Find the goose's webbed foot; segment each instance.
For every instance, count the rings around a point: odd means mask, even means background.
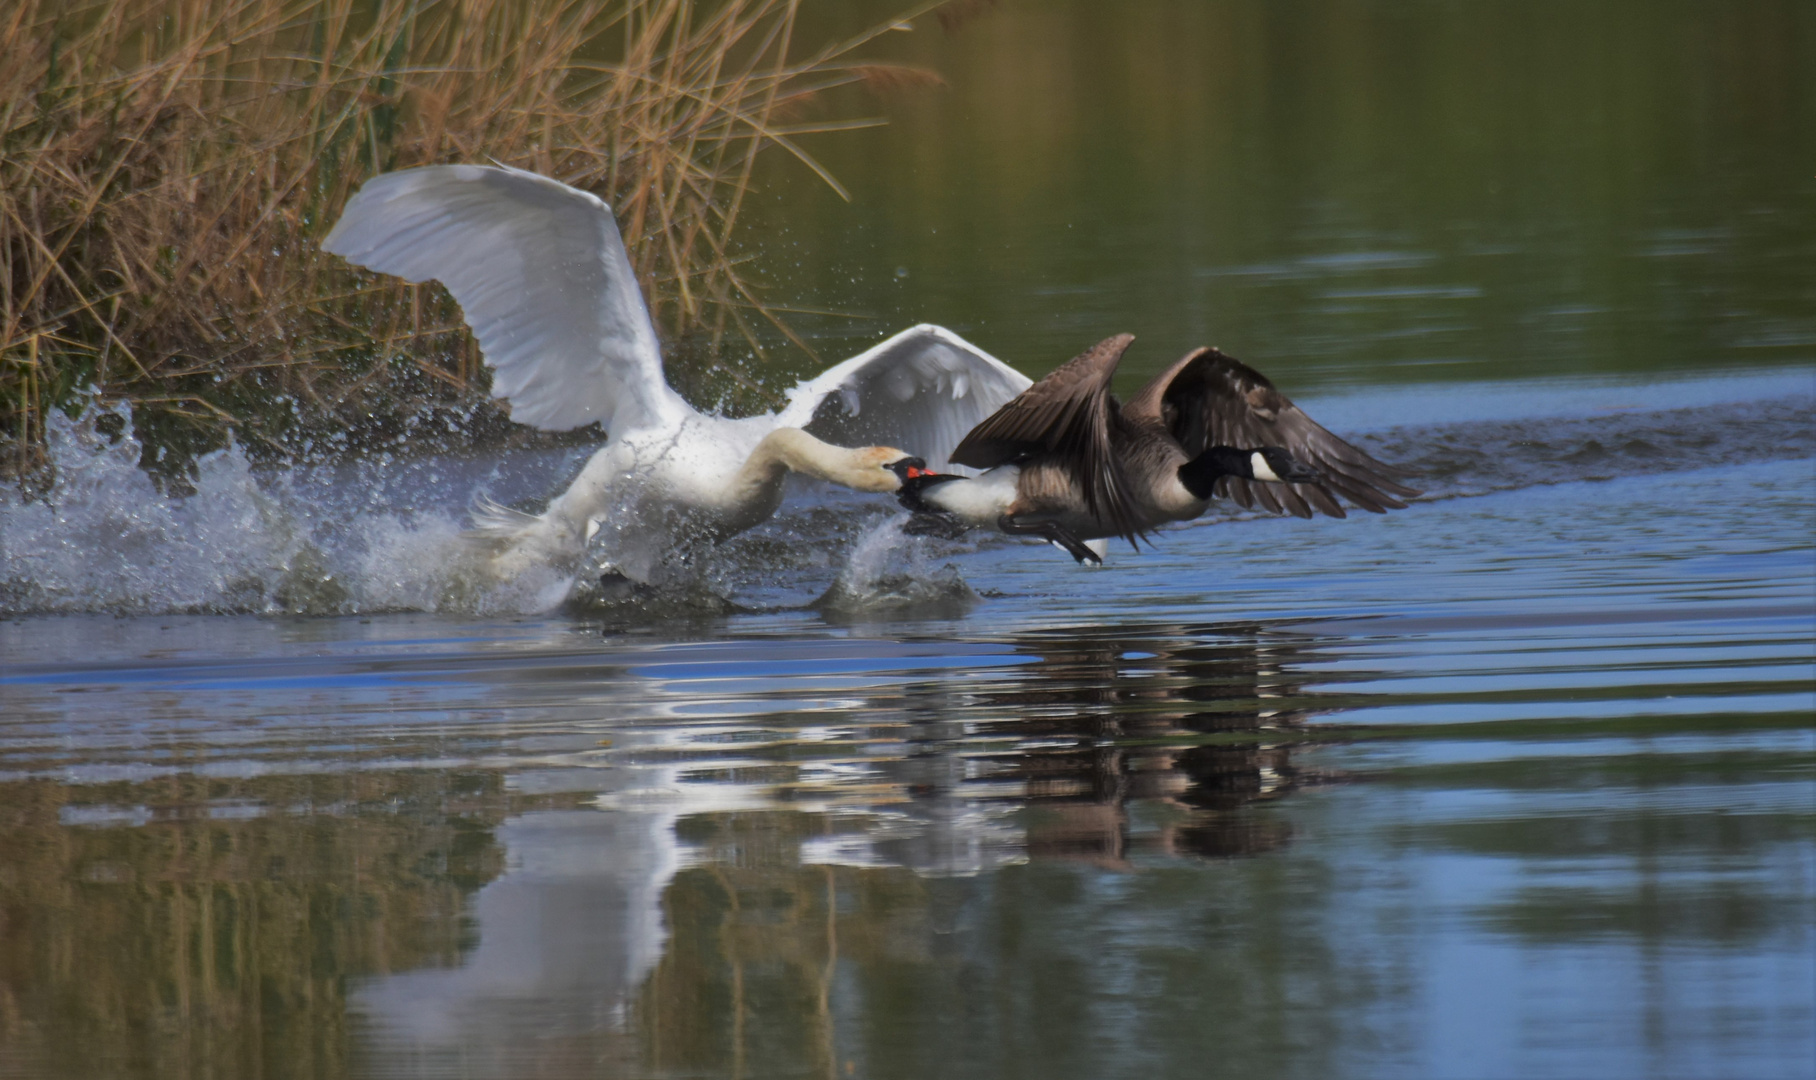
[[[1017,520],[1013,515],[1005,515],[998,519],[998,526],[1004,534],[1035,536],[1059,545],[1082,564],[1102,565],[1102,558],[1068,529],[1056,522],[1050,521],[1025,522]]]
[[[930,536],[945,540],[960,540],[969,530],[970,526],[953,515],[938,512],[920,511],[911,515],[908,521],[903,524],[902,533],[912,536]]]

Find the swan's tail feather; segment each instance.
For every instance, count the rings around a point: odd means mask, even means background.
[[[512,509],[482,496],[475,499],[470,508],[471,526],[461,536],[481,557],[490,574],[500,581],[514,580],[527,572],[545,569],[564,573],[570,571],[584,553],[584,541],[555,514],[535,515]]]
[[[496,542],[508,542],[531,530],[542,521],[541,517],[508,507],[482,495],[475,498],[470,509],[471,527],[464,535],[473,540]]]

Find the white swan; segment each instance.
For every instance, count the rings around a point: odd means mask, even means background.
[[[775,513],[790,469],[864,491],[897,491],[909,467],[940,466],[967,431],[1031,384],[1029,379],[940,326],[917,325],[797,386],[779,412],[736,420],[702,413],[689,406],[666,382],[654,330],[610,208],[597,197],[546,177],[509,167],[454,165],[403,170],[370,179],[352,199],[321,247],[359,265],[416,282],[439,280],[457,300],[493,374],[493,395],[509,402],[513,420],[546,430],[568,430],[598,421],[610,437],[565,491],[534,517],[484,502],[475,509],[477,533],[491,540],[490,571],[504,580],[538,566],[574,569],[599,528],[612,566],[631,580],[647,581],[662,556],[682,534],[727,536],[752,527]]]

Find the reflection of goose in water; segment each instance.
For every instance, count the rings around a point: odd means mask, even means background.
[[[910,446],[937,466],[965,431],[1028,385],[1028,379],[943,328],[924,325],[906,331],[798,386],[777,413],[740,419],[701,414],[667,385],[654,330],[609,207],[597,197],[548,178],[511,168],[458,165],[405,170],[374,178],[351,201],[322,247],[359,265],[416,282],[439,280],[454,295],[494,374],[494,394],[510,402],[513,420],[546,430],[567,430],[598,422],[611,438],[541,515],[531,516],[486,503],[478,509],[478,534],[491,541],[493,573],[508,579],[536,566],[575,567],[595,529],[609,524],[608,553],[625,576],[644,581],[681,529],[719,538],[752,528],[778,509],[787,472],[796,471],[864,491],[897,491],[907,467],[924,463],[893,446]],[[888,444],[849,449],[831,442]]]
[[[1028,857],[1077,859],[1118,868],[1139,852],[1218,857],[1249,855],[1275,849],[1291,839],[1286,821],[1248,809],[1326,778],[1293,765],[1290,734],[1310,713],[1289,670],[1309,658],[1301,638],[1241,626],[1104,628],[1082,635],[1074,631],[1030,635],[1016,646],[1041,657],[1030,677],[980,695],[980,705],[1002,708],[1009,719],[974,726],[976,739],[1016,739],[1010,750],[966,755],[971,786],[1019,798],[1028,810],[1022,844]],[[1143,804],[1165,808],[1148,827],[1139,827],[1130,811]],[[1207,737],[1232,740],[1192,745]],[[949,795],[966,798],[963,784]]]
[[[952,462],[989,471],[974,479],[935,474],[908,479],[900,497],[906,507],[962,527],[995,527],[1008,534],[1040,536],[1065,548],[1080,561],[1100,562],[1104,545],[1084,542],[1120,536],[1133,543],[1164,524],[1196,518],[1205,512],[1213,494],[1224,494],[1242,504],[1311,517],[1314,509],[1335,517],[1346,516],[1337,498],[1374,513],[1406,507],[1400,498],[1419,493],[1388,478],[1396,471],[1317,425],[1258,372],[1210,347],[1193,351],[1155,378],[1124,405],[1110,396],[1110,380],[1133,337],[1125,334],[1105,340],[1043,378],[971,431],[950,455]]]
[[[906,681],[867,694],[864,728],[846,733],[866,746],[860,763],[828,742],[826,767],[803,755],[782,719],[759,730],[714,728],[673,744],[671,753],[711,755],[711,761],[681,768],[684,786],[711,786],[736,777],[759,775],[767,757],[764,730],[789,752],[798,776],[769,788],[779,807],[867,815],[863,830],[837,829],[804,840],[801,861],[869,866],[896,865],[935,875],[968,874],[1031,858],[1063,857],[1120,866],[1138,852],[1230,856],[1271,850],[1291,837],[1285,821],[1246,809],[1323,779],[1292,764],[1293,731],[1310,712],[1290,670],[1310,657],[1302,638],[1252,627],[1158,627],[1058,631],[1017,636],[1007,644],[1030,662],[1002,665],[995,675]],[[745,760],[723,753],[733,735]],[[1131,813],[1144,804],[1156,814]]]
[[[926,878],[970,875],[1035,858],[1126,868],[1143,855],[1225,857],[1264,854],[1291,841],[1290,825],[1253,807],[1324,778],[1293,765],[1287,733],[1310,713],[1292,670],[1314,657],[1305,638],[1249,627],[1162,626],[1036,632],[1008,640],[1014,658],[989,677],[892,678],[867,692],[861,727],[828,731],[822,714],[777,711],[758,729],[663,712],[614,729],[613,748],[598,755],[600,779],[611,786],[587,809],[539,811],[511,818],[496,829],[508,870],[481,888],[472,903],[474,939],[457,967],[403,972],[367,979],[351,997],[375,1072],[408,1076],[410,1063],[456,1061],[476,1075],[533,1075],[538,1063],[615,1060],[638,1035],[625,1020],[640,1009],[645,1036],[654,1022],[691,1022],[717,998],[692,991],[727,976],[753,999],[798,974],[829,981],[828,908],[870,942],[886,942],[917,919],[939,919],[922,889],[888,891],[896,867]],[[835,903],[834,866],[857,868],[854,895]],[[522,790],[564,790],[578,770],[560,769]],[[680,679],[701,679],[703,659],[669,657]],[[894,901],[865,901],[871,887]],[[747,956],[748,983],[733,975]]]

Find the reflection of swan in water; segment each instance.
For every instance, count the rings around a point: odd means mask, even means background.
[[[751,953],[751,964],[832,973],[822,938],[834,865],[908,869],[927,877],[975,874],[1029,859],[1064,859],[1121,869],[1141,855],[1247,856],[1277,849],[1292,839],[1287,822],[1249,809],[1321,777],[1294,767],[1280,734],[1308,714],[1291,669],[1312,658],[1307,638],[1250,627],[1156,626],[1039,632],[1007,642],[1026,663],[1003,666],[1000,678],[898,678],[866,695],[858,743],[808,734],[825,716],[778,711],[763,725],[791,744],[784,763],[760,740],[671,711],[613,729],[624,757],[597,771],[609,786],[591,809],[535,812],[510,819],[496,828],[509,867],[471,902],[476,942],[455,968],[401,972],[367,980],[351,997],[374,1073],[425,1074],[456,1060],[465,1075],[538,1076],[549,1062],[636,1057],[627,1008],[645,1009],[643,1036],[656,1016],[691,1021],[716,998],[692,993],[689,977],[713,983]],[[873,941],[887,940],[914,910],[840,912],[867,925]],[[669,656],[681,680],[702,677],[700,658]],[[817,745],[825,757],[821,780],[807,780]]]
[[[903,485],[902,502],[910,509],[964,527],[995,527],[1008,534],[1043,536],[1083,561],[1101,562],[1104,545],[1085,542],[1120,536],[1133,543],[1161,525],[1200,517],[1219,492],[1242,504],[1311,517],[1314,509],[1334,517],[1346,516],[1337,496],[1371,513],[1406,507],[1399,497],[1419,494],[1389,478],[1397,472],[1319,426],[1256,371],[1211,347],[1195,350],[1156,377],[1124,405],[1110,396],[1110,380],[1133,337],[1125,334],[1106,339],[1043,378],[971,431],[949,456],[956,463],[989,471],[976,478],[919,474]]]
[[[865,491],[897,491],[907,467],[923,464],[895,446],[906,446],[939,467],[964,432],[1028,385],[1030,380],[946,330],[925,325],[912,328],[796,387],[777,413],[738,420],[699,413],[679,397],[665,381],[656,336],[609,207],[595,196],[533,173],[502,167],[455,165],[404,170],[371,179],[350,202],[322,248],[360,265],[417,282],[439,280],[453,293],[493,370],[495,395],[510,402],[514,420],[546,430],[567,430],[598,422],[611,437],[563,493],[536,517],[485,503],[477,511],[477,534],[491,542],[490,570],[506,580],[538,566],[575,567],[596,528],[611,526],[606,546],[617,570],[642,581],[681,530],[721,538],[750,528],[771,516],[780,503],[786,472],[796,471]],[[855,441],[889,444],[845,449]]]
[[[481,888],[470,904],[478,941],[455,968],[429,968],[390,974],[368,981],[349,996],[351,1008],[365,1018],[373,1054],[388,1061],[385,1075],[410,1075],[407,1060],[458,1052],[466,1075],[531,1075],[521,1065],[546,1048],[523,1044],[526,1031],[551,1040],[616,1029],[622,1010],[661,955],[665,937],[660,899],[678,867],[672,813],[600,813],[596,811],[547,811],[512,818],[497,827],[497,838],[508,851],[509,871]]]

